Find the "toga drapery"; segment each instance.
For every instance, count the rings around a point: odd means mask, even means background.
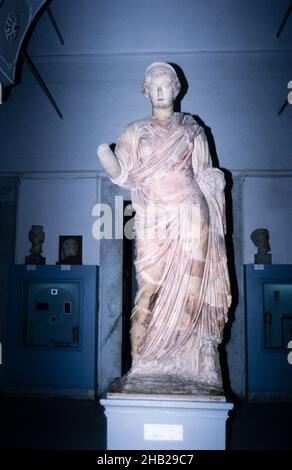
[[[212,167],[208,145],[204,131],[191,116],[175,112],[169,127],[164,129],[151,118],[135,122],[127,126],[118,140],[115,152],[122,169],[120,176],[111,180],[116,184],[131,190],[132,202],[135,210],[136,254],[135,263],[138,289],[132,314],[132,328],[131,333],[133,362],[132,371],[141,374],[171,374],[185,379],[217,384],[220,379],[214,352],[221,341],[231,299],[224,238],[225,232],[224,176],[222,171]]]

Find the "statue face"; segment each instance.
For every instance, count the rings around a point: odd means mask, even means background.
[[[34,227],[30,230],[29,235],[29,239],[33,245],[38,245],[38,244],[43,242],[44,240],[44,233],[41,229]]]
[[[67,259],[67,258],[72,256],[76,256],[78,252],[78,245],[75,239],[68,239],[63,242],[61,253],[61,260]]]
[[[159,75],[155,76],[155,74],[151,79],[149,87],[149,98],[151,102],[153,107],[158,108],[167,108],[171,106],[174,100],[174,91],[172,85],[171,78],[166,74],[162,74],[164,75]]]
[[[260,235],[258,243],[258,248],[264,252],[266,252],[270,251],[270,246],[269,241],[267,236],[263,234]]]

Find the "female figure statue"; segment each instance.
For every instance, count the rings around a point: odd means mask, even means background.
[[[231,299],[224,237],[225,233],[224,178],[223,172],[212,167],[207,140],[203,130],[191,116],[173,112],[173,103],[180,90],[180,83],[174,68],[166,63],[157,62],[150,65],[145,72],[142,91],[152,104],[152,116],[129,124],[119,137],[114,154],[107,144],[99,145],[98,152],[100,161],[114,183],[131,190],[132,200],[135,209],[136,255],[135,265],[138,287],[131,319],[132,368],[126,377],[124,390],[144,390],[161,388],[166,392],[193,393],[199,390],[221,390],[222,386],[218,352]]]

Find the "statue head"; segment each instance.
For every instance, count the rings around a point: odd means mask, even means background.
[[[42,225],[32,225],[29,234],[29,239],[33,246],[34,245],[38,245],[44,242],[45,236]]]
[[[61,261],[68,259],[66,258],[77,256],[78,252],[78,244],[76,240],[72,238],[67,238],[63,243],[61,248],[61,252],[60,257],[61,257]]]
[[[170,105],[178,95],[181,88],[181,84],[174,68],[167,63],[161,62],[154,62],[146,70],[142,86],[142,93],[151,101],[152,105],[159,107],[165,107]],[[159,96],[159,88],[161,91],[161,96]]]
[[[260,228],[253,231],[250,236],[251,239],[254,244],[258,249],[258,253],[261,254],[266,254],[271,250],[269,242],[269,231],[264,228]]]

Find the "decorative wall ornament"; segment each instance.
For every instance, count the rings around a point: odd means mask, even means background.
[[[17,80],[17,69],[22,61],[27,65],[60,117],[63,117],[57,104],[44,81],[29,56],[24,45],[25,39],[35,26],[42,12],[46,11],[50,21],[61,43],[65,43],[54,16],[49,6],[50,0],[5,0],[5,2],[0,0],[0,29],[5,34],[0,34],[0,103],[6,100],[2,98],[2,90],[16,84]],[[9,97],[7,92],[6,97]]]
[[[5,35],[8,41],[16,40],[20,26],[19,23],[18,15],[13,13],[9,13],[7,20],[6,20],[4,29],[5,31]]]

